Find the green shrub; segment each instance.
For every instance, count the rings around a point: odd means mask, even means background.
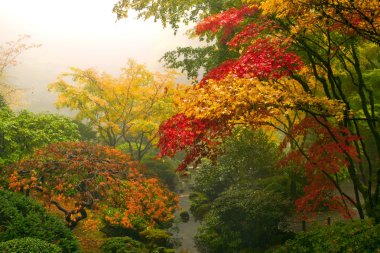
[[[176,251],[171,247],[173,246],[170,241],[171,235],[167,231],[160,229],[148,229],[139,233],[139,238],[142,242],[128,236],[120,237],[112,237],[106,240],[101,247],[102,253],[166,253],[173,253]]]
[[[203,219],[208,212],[210,211],[211,207],[211,202],[208,198],[207,196],[202,193],[198,192],[194,192],[189,195],[191,205],[190,206],[190,210],[196,221],[197,220],[203,220]]]
[[[126,237],[112,237],[106,240],[101,247],[102,252],[105,253],[143,253],[148,252],[145,248],[143,244],[129,237],[125,236]]]
[[[373,225],[368,221],[359,221],[351,221],[338,223],[328,226],[319,227],[308,232],[299,234],[292,240],[287,241],[285,245],[274,251],[276,253],[302,253],[306,252],[321,253],[325,252],[334,253],[344,253],[349,252],[356,253],[363,253],[380,252],[380,225]]]
[[[56,244],[58,246],[62,249],[64,253],[73,252],[78,252],[79,245],[71,232],[66,226],[63,221],[58,218],[47,213],[43,207],[32,199],[20,194],[6,191],[0,191],[0,242],[3,242],[18,238],[30,237],[42,239],[50,243]]]
[[[168,249],[164,247],[160,247],[155,249],[151,251],[149,252],[151,253],[175,253],[175,250],[173,249]]]
[[[187,222],[189,221],[190,217],[189,213],[186,211],[181,211],[180,213],[180,217],[182,221],[186,223]]]
[[[171,234],[166,231],[167,230],[157,229],[148,229],[140,233],[140,235],[145,243],[145,244],[149,249],[153,249],[159,247],[169,247],[173,246],[170,243]]]
[[[0,243],[0,251],[4,253],[61,253],[62,249],[56,245],[47,242],[36,238],[24,237],[26,238],[21,238],[15,239]]]

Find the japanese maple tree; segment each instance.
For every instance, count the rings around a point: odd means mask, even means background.
[[[335,126],[321,117],[312,117],[310,116],[305,118],[293,127],[286,138],[285,137],[280,147],[286,154],[280,162],[280,166],[287,166],[293,163],[298,165],[298,168],[303,168],[296,173],[304,173],[307,183],[304,187],[304,195],[295,201],[297,211],[306,215],[311,212],[314,212],[323,207],[333,210],[338,210],[347,218],[351,218],[355,215],[352,211],[352,206],[358,207],[356,200],[342,190],[340,183],[344,178],[344,174],[349,173],[348,169],[351,159],[359,164],[360,160],[354,145],[356,141],[360,140],[360,137],[354,135],[346,128]],[[314,141],[303,145],[297,149],[285,151],[291,142],[298,144],[296,141],[305,136],[310,136]]]
[[[302,150],[302,154],[310,158],[316,158],[318,153],[323,157],[330,157],[330,161],[339,161],[342,156],[343,162],[332,172],[318,174],[321,178],[315,179],[309,177],[309,184],[320,182],[323,177],[329,181],[329,191],[339,187],[339,180],[331,180],[329,173],[334,175],[346,168],[354,184],[356,197],[350,201],[358,210],[361,217],[363,217],[362,206],[358,197],[359,192],[373,201],[365,186],[366,182],[361,180],[366,177],[361,165],[364,156],[371,176],[373,169],[363,138],[351,139],[349,147],[356,152],[339,152],[340,144],[334,134],[335,129],[347,129],[349,135],[359,136],[363,129],[357,123],[352,109],[354,103],[342,85],[342,81],[337,74],[339,68],[344,69],[351,77],[351,81],[359,87],[358,91],[363,104],[367,103],[369,107],[363,108],[366,122],[376,141],[378,134],[374,122],[374,96],[366,87],[362,76],[358,49],[346,42],[354,39],[354,35],[333,25],[316,19],[307,19],[308,9],[297,10],[297,6],[281,6],[276,3],[276,9],[270,9],[272,1],[254,2],[248,1],[247,5],[226,10],[205,19],[197,25],[196,32],[199,36],[217,40],[239,54],[239,56],[228,60],[206,74],[197,86],[185,96],[179,106],[181,112],[191,119],[213,122],[221,131],[217,134],[214,128],[211,139],[220,140],[237,124],[243,124],[252,127],[272,126],[289,138],[292,134],[292,128],[285,128],[281,120],[294,113],[300,116],[299,121],[307,114],[322,118],[317,129],[325,128],[324,140],[331,139],[331,145],[322,146],[331,149],[328,154],[317,148],[317,141],[311,150]],[[319,33],[324,35],[320,38],[314,37],[312,33]],[[305,187],[305,196],[309,196],[311,190]],[[196,138],[192,146],[200,145]],[[319,188],[322,193],[327,183]],[[202,150],[214,150],[210,146]],[[287,18],[280,12],[289,13]],[[312,189],[319,190],[315,183]],[[210,134],[207,128],[204,135]],[[171,140],[164,136],[164,141]],[[331,152],[334,148],[338,152]],[[302,54],[297,56],[296,51]],[[373,10],[377,8],[370,5]],[[304,135],[310,130],[305,130]]]
[[[348,176],[353,183],[354,195],[352,201],[362,219],[367,215],[380,220],[377,210],[380,203],[380,184],[379,175],[380,139],[378,107],[380,98],[376,89],[379,78],[379,62],[375,59],[379,54],[379,23],[380,7],[377,0],[329,1],[279,1],[269,0],[227,1],[217,4],[213,1],[203,11],[199,10],[200,2],[195,0],[182,5],[178,10],[181,14],[186,12],[199,22],[193,33],[213,45],[197,50],[177,50],[177,54],[168,54],[164,59],[169,61],[169,65],[179,67],[192,73],[203,66],[207,71],[203,79],[183,97],[179,107],[179,115],[185,115],[186,124],[175,126],[176,119],[172,118],[161,126],[161,136],[160,147],[168,146],[172,150],[186,150],[190,155],[184,160],[188,163],[210,153],[214,155],[218,148],[214,143],[221,142],[236,124],[242,124],[252,128],[270,126],[292,140],[289,145],[294,149],[301,149],[303,156],[315,158],[321,149],[317,149],[319,139],[311,139],[307,142],[316,142],[314,148],[302,150],[302,145],[296,146],[296,141],[307,138],[307,132],[316,132],[322,135],[324,142],[331,141],[326,147],[335,148],[336,152],[320,153],[334,161],[342,161],[339,167],[339,171],[347,171]],[[164,22],[169,20],[175,23],[182,18],[156,15],[152,14],[153,5],[156,10],[176,8],[170,4],[166,6],[159,2],[146,1],[141,5],[127,5],[135,1],[120,1],[118,7],[133,8],[141,12],[141,16],[152,15]],[[308,115],[318,120],[316,125],[295,136],[292,129]],[[355,152],[340,152],[340,142],[337,133],[356,137],[346,141],[346,145]],[[193,132],[197,133],[195,137],[175,140],[169,133],[183,133],[189,135]],[[207,122],[202,134],[197,132],[198,125],[189,122]],[[327,174],[322,173],[334,186],[339,191],[339,180],[332,181]],[[184,56],[174,61],[173,55]],[[305,161],[301,161],[299,166],[306,166]],[[310,178],[309,183],[320,180]],[[191,148],[199,146],[203,147],[197,149]],[[162,154],[167,151],[163,147]],[[323,135],[321,128],[325,129]]]
[[[74,228],[79,222],[88,216],[87,211],[91,209],[96,212],[105,214],[106,219],[113,223],[120,222],[122,226],[133,228],[132,221],[138,217],[144,218],[146,226],[153,226],[158,222],[167,221],[173,218],[172,213],[176,205],[175,195],[160,185],[156,179],[146,178],[138,168],[136,163],[131,160],[129,156],[114,148],[88,143],[67,142],[63,143],[52,144],[43,149],[37,150],[31,158],[25,159],[7,168],[2,176],[7,182],[7,188],[14,191],[20,191],[55,207],[64,214],[66,222],[70,228]],[[111,214],[107,210],[117,210],[122,216],[122,220],[115,219],[115,213]]]

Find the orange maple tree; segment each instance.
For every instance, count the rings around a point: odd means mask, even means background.
[[[176,206],[177,200],[175,195],[159,184],[158,180],[154,178],[146,178],[138,168],[138,164],[130,159],[130,156],[124,154],[120,151],[110,147],[83,142],[67,142],[53,144],[36,151],[33,156],[12,165],[4,171],[3,177],[10,175],[7,179],[7,185],[8,189],[21,192],[43,201],[48,205],[52,205],[62,212],[69,227],[74,228],[79,222],[87,217],[87,210],[91,209],[104,215],[105,219],[113,224],[118,222],[122,226],[129,228],[134,228],[133,219],[144,219],[145,226],[153,226],[159,222],[170,221],[173,217],[173,212]],[[121,219],[116,218],[119,214]]]

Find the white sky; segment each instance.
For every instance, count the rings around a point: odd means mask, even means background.
[[[121,67],[126,63],[129,57],[147,65],[150,70],[162,70],[162,64],[158,62],[165,52],[172,50],[179,46],[187,46],[198,43],[187,39],[184,33],[188,28],[180,30],[175,37],[171,28],[163,29],[162,25],[151,20],[145,21],[136,19],[132,12],[129,19],[116,22],[116,15],[111,12],[116,0],[4,0],[0,0],[0,44],[17,39],[19,35],[27,34],[31,36],[30,42],[43,45],[39,48],[28,50],[19,57],[20,64],[9,69],[9,82],[19,87],[26,89],[26,101],[28,108],[34,111],[41,111],[54,110],[53,103],[55,99],[47,90],[47,85],[55,80],[58,75],[67,70],[70,65],[81,68],[95,68],[116,75]]]

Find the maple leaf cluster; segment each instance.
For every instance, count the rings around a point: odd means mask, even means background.
[[[379,44],[380,20],[379,4],[378,0],[357,0],[349,1],[345,0],[341,1],[331,0],[311,0],[307,1],[299,0],[266,0],[261,2],[259,8],[266,15],[272,15],[277,18],[284,19],[291,17],[293,26],[292,32],[296,33],[308,31],[311,35],[316,29],[323,27],[327,30],[332,31],[336,31],[348,35],[358,35],[374,43]],[[248,3],[255,4],[256,0],[247,0]]]
[[[257,7],[251,7],[243,6],[239,12],[234,8],[207,18],[196,26],[196,32],[200,35],[208,30],[215,34],[220,28],[225,32],[221,41],[226,44],[229,48],[240,52],[240,57],[236,59],[229,59],[207,73],[200,83],[201,86],[209,79],[220,80],[231,74],[238,78],[245,77],[255,77],[263,79],[273,78],[278,79],[284,76],[288,76],[302,68],[303,64],[299,56],[292,52],[288,51],[284,38],[270,37],[266,31],[275,31],[278,27],[275,22],[264,17],[257,20],[250,20],[242,22],[257,13]],[[239,26],[243,26],[240,32],[235,33],[227,42],[227,35],[230,35],[234,29],[239,29]]]
[[[268,78],[278,79],[285,76],[288,76],[302,68],[303,64],[299,56],[291,52],[288,52],[286,47],[281,46],[281,41],[277,39],[264,38],[255,40],[252,45],[250,45],[239,59],[232,59],[228,60],[206,74],[206,75],[202,80],[200,84],[203,85],[208,79],[219,80],[223,79],[228,75],[233,75],[238,78],[243,78],[254,77],[262,79],[270,79]]]
[[[121,226],[125,228],[141,229],[141,226],[146,227],[153,227],[158,224],[171,221],[174,217],[173,214],[177,206],[178,199],[176,195],[170,192],[161,186],[156,178],[145,178],[138,170],[134,169],[132,173],[129,174],[128,180],[121,182],[116,182],[111,188],[108,195],[112,197],[107,199],[107,203],[103,211],[105,221],[111,225]]]
[[[234,48],[240,47],[243,45],[249,45],[252,40],[258,37],[264,32],[268,29],[273,32],[278,27],[275,22],[271,20],[267,20],[263,17],[260,21],[260,23],[256,22],[252,22],[242,28],[242,30],[235,35],[234,35],[232,39],[226,43],[229,47]]]
[[[200,158],[207,156],[211,157],[214,155],[211,151],[210,146],[214,147],[221,143],[220,141],[215,139],[215,138],[228,131],[222,124],[218,124],[208,119],[199,119],[192,117],[188,117],[182,113],[174,116],[162,124],[159,131],[160,137],[158,145],[160,148],[160,152],[159,156],[173,156],[178,152],[182,150],[186,150],[186,157],[176,170],[180,171],[185,170],[188,164],[192,162],[199,162]]]
[[[231,8],[221,13],[210,16],[196,25],[196,33],[199,35],[209,31],[216,34],[219,30],[223,30],[222,40],[225,40],[232,33],[234,28],[242,23],[247,16],[251,16],[257,11],[256,7],[243,6],[242,8]]]

